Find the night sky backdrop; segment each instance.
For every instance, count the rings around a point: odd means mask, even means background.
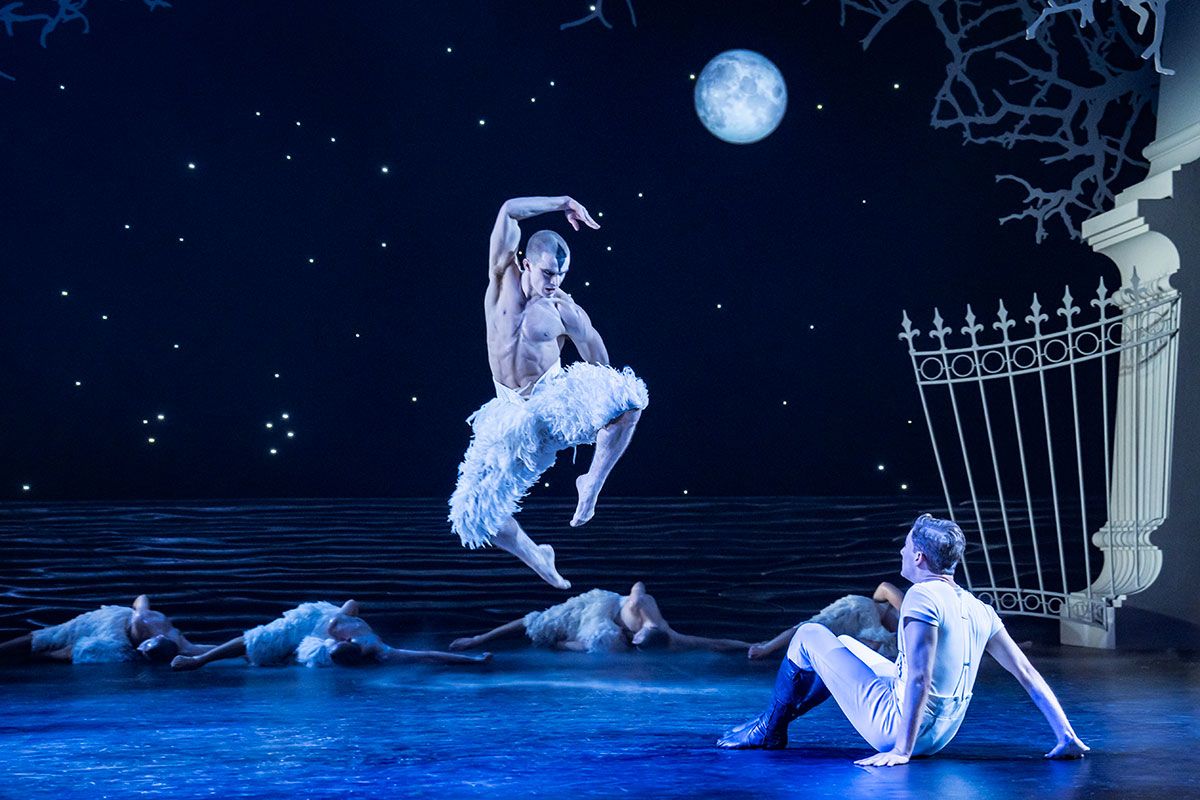
[[[559,25],[588,12],[584,3],[259,3],[185,0],[153,12],[132,0],[89,4],[91,33],[63,26],[40,48],[35,25],[0,39],[0,117],[3,261],[0,271],[0,498],[77,498],[337,496],[448,496],[470,432],[463,419],[492,395],[482,324],[488,238],[498,205],[510,196],[569,193],[602,218],[599,232],[572,233],[560,214],[527,221],[523,233],[550,226],[566,235],[574,254],[566,289],[590,314],[617,365],[630,364],[650,387],[651,403],[606,495],[870,494],[937,493],[936,476],[905,345],[896,338],[905,307],[924,331],[935,305],[958,327],[967,302],[989,315],[1000,297],[1019,309],[1036,289],[1053,304],[1066,282],[1089,298],[1101,273],[1115,286],[1116,268],[1061,233],[1036,246],[1031,223],[996,224],[1020,205],[1020,188],[993,182],[995,173],[1029,170],[1029,154],[961,145],[958,133],[932,130],[927,116],[946,61],[933,25],[915,10],[889,27],[865,54],[833,2],[641,3],[634,29],[621,3],[610,4],[611,31],[595,23],[560,32]],[[760,51],[778,65],[788,84],[789,108],[778,131],[756,145],[727,145],[703,129],[693,110],[692,79],[714,55],[734,47]],[[573,469],[565,453],[538,493],[569,496],[591,449]]]

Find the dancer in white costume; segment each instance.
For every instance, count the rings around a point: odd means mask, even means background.
[[[497,638],[523,633],[536,645],[564,650],[596,652],[626,649],[631,644],[638,647],[664,647],[675,649],[742,650],[749,646],[740,640],[718,639],[686,635],[674,630],[663,617],[654,598],[646,592],[644,583],[637,581],[625,597],[609,591],[594,589],[543,611],[536,611],[478,636],[460,638],[451,643],[450,650],[470,649]]]
[[[517,258],[521,234],[518,221],[548,212],[563,211],[574,229],[600,227],[581,204],[566,196],[513,198],[502,204],[491,235],[488,285],[484,299],[489,363],[497,396],[468,418],[474,435],[458,472],[457,486],[450,500],[449,518],[463,545],[472,548],[494,544],[518,557],[548,583],[563,590],[571,586],[556,570],[553,547],[535,544],[515,520],[520,501],[542,473],[554,463],[558,449],[596,443],[590,469],[576,480],[578,499],[571,527],[588,523],[605,480],[628,445],[641,412],[648,404],[646,385],[628,368],[612,369],[604,343],[585,312],[560,287],[570,267],[570,253],[565,241],[553,231],[541,230],[529,237],[524,258]],[[559,356],[569,338],[583,361],[562,368]]]
[[[78,664],[131,661],[141,657],[154,661],[168,661],[177,654],[197,655],[206,652],[211,646],[193,644],[177,630],[171,620],[160,612],[151,609],[147,595],[139,595],[130,606],[105,605],[94,611],[83,613],[64,623],[41,629],[8,642],[0,643],[0,663],[18,661],[60,661]]]
[[[1047,758],[1079,758],[1090,749],[1077,737],[1051,689],[1009,635],[994,611],[954,583],[953,574],[966,546],[963,534],[955,523],[925,514],[917,518],[901,550],[902,575],[913,583],[900,608],[900,654],[893,664],[848,636],[837,637],[825,626],[810,623],[799,626],[778,673],[771,705],[763,714],[725,733],[717,746],[735,749],[779,749],[786,748],[788,724],[831,696],[859,733],[878,753],[854,763],[864,766],[892,766],[906,764],[913,757],[931,755],[945,747],[956,734],[970,701],[979,663],[985,650],[1018,680],[1050,724],[1057,740]]]
[[[824,625],[837,636],[844,635],[850,636],[888,659],[894,659],[898,654],[896,630],[899,610],[905,594],[891,583],[881,582],[871,597],[859,595],[848,595],[838,599],[824,608],[806,622]],[[800,626],[796,625],[784,631],[771,640],[757,643],[748,648],[749,659],[761,659],[788,645]]]
[[[285,612],[280,618],[247,631],[242,635],[198,656],[178,656],[170,663],[174,670],[194,670],[214,661],[244,656],[255,666],[280,666],[295,663],[310,667],[328,666],[335,663],[349,665],[364,663],[396,664],[423,661],[452,664],[476,663],[490,659],[489,652],[475,658],[436,651],[412,651],[393,648],[384,643],[359,614],[359,604],[351,599],[340,607],[328,602],[309,602]]]

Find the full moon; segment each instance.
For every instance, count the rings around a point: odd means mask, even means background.
[[[777,128],[786,110],[787,89],[779,69],[768,59],[754,51],[739,49],[720,53],[705,66],[696,83],[694,97],[696,111],[702,123],[711,133],[724,141],[737,144],[753,143],[765,138]]]

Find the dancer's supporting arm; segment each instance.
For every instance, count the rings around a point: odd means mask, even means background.
[[[198,655],[185,655],[176,656],[171,662],[171,669],[178,671],[184,671],[197,669],[207,664],[217,660],[236,658],[246,654],[245,639],[240,636],[225,643],[207,650]]]
[[[854,763],[861,766],[894,766],[907,764],[912,755],[932,681],[933,658],[937,648],[938,632],[936,626],[911,617],[905,617],[904,625],[906,660],[902,700],[900,704],[901,720],[898,731],[899,737],[890,751],[875,754]]]
[[[581,204],[567,196],[553,197],[525,197],[509,199],[501,205],[491,236],[490,245],[489,274],[493,284],[498,284],[500,278],[511,268],[518,266],[517,252],[520,241],[520,232],[518,221],[542,214],[557,211],[565,212],[568,221],[576,231],[580,230],[580,222],[594,230],[600,227]]]
[[[383,644],[374,656],[379,663],[391,665],[418,662],[429,662],[454,665],[476,664],[491,660],[491,653],[486,652],[476,656],[470,656],[438,651],[417,651],[394,648]]]
[[[1023,687],[1047,720],[1056,737],[1056,745],[1044,757],[1055,759],[1079,758],[1091,749],[1077,737],[1056,697],[1044,679],[1002,626],[989,640],[986,649]]]
[[[784,631],[771,640],[754,644],[748,648],[748,658],[755,660],[761,659],[771,654],[788,645],[800,626],[796,625]]]
[[[877,587],[872,597],[875,602],[886,602],[890,605],[880,616],[882,627],[891,632],[896,632],[898,627],[898,615],[905,593],[889,582],[881,582]]]
[[[471,637],[465,637],[454,640],[449,646],[449,650],[465,650],[474,648],[494,639],[505,636],[524,633],[524,618],[522,617],[479,635]]]
[[[751,646],[748,642],[737,640],[705,637],[683,634],[669,629],[670,645],[672,649],[703,649],[715,651],[745,650]]]

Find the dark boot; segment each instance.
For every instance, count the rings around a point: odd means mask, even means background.
[[[733,749],[784,749],[788,743],[787,726],[792,721],[829,697],[829,691],[813,670],[801,668],[785,656],[777,674],[773,695],[769,708],[757,717],[726,732],[717,743],[719,747]]]

